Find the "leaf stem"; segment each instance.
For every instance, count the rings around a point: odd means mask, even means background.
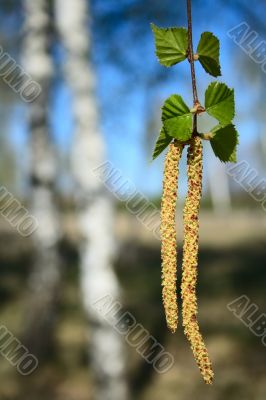
[[[198,133],[197,136],[199,136],[201,139],[209,141],[212,139],[213,139],[214,135],[212,132],[208,132],[210,133]]]
[[[197,91],[196,77],[195,70],[194,62],[193,43],[193,38],[192,21],[191,0],[187,0],[187,8],[188,30],[188,37],[189,41],[188,54],[190,64],[191,72],[192,85],[193,93],[194,107],[196,107],[199,103]],[[197,114],[194,114],[193,121],[193,132],[196,133],[197,131]]]

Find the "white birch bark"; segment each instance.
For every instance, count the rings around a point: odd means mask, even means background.
[[[214,211],[218,214],[227,214],[232,211],[231,196],[229,182],[229,178],[226,172],[225,165],[217,163],[217,158],[215,158],[211,149],[208,153],[208,157],[209,161],[207,171],[207,176],[209,187],[212,204]]]
[[[61,234],[59,218],[57,210],[54,191],[56,175],[56,157],[49,128],[48,113],[49,95],[51,82],[53,75],[53,63],[49,47],[50,14],[48,9],[46,0],[24,0],[25,22],[25,34],[23,56],[23,66],[33,79],[41,85],[42,91],[39,97],[29,105],[29,134],[30,162],[31,196],[31,213],[37,218],[39,225],[33,235],[34,251],[34,264],[32,273],[30,277],[30,302],[25,321],[25,341],[29,343],[30,349],[40,356],[47,350],[52,334],[54,318],[54,308],[61,274],[58,244]]]
[[[105,161],[105,151],[103,138],[99,130],[98,113],[95,97],[95,76],[89,60],[90,44],[90,37],[88,27],[88,0],[55,0],[57,25],[64,45],[67,51],[67,58],[65,69],[67,80],[73,94],[73,104],[75,120],[75,134],[72,155],[72,168],[77,187],[77,197],[79,220],[83,241],[80,245],[81,269],[81,285],[84,304],[89,322],[91,366],[95,377],[95,400],[127,400],[127,386],[125,382],[125,366],[123,348],[124,338],[119,336],[114,329],[98,312],[94,304],[99,298],[109,295],[118,300],[120,295],[118,282],[112,267],[113,259],[115,255],[115,244],[113,230],[114,209],[110,195],[106,192],[102,184],[92,171]]]

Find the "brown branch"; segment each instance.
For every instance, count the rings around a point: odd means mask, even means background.
[[[197,91],[196,77],[195,72],[194,58],[193,45],[193,38],[192,21],[191,0],[187,0],[187,8],[188,30],[188,36],[189,42],[188,53],[188,57],[190,64],[191,72],[192,86],[193,92],[194,108],[195,106],[196,108],[199,103]],[[197,131],[197,115],[195,112],[193,119],[193,129],[194,135]]]

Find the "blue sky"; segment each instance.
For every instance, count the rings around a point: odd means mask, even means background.
[[[147,113],[152,109],[157,115],[160,111],[160,105],[166,97],[174,93],[181,94],[189,105],[192,105],[192,98],[189,65],[185,62],[174,67],[171,72],[168,68],[163,72],[166,79],[161,81],[147,97],[147,86],[142,78],[141,71],[137,71],[135,81],[129,85],[127,91],[128,76],[108,62],[100,62],[96,56],[97,94],[100,112],[100,124],[106,142],[107,156],[122,172],[125,178],[131,179],[139,189],[150,195],[159,195],[161,188],[162,167],[163,157],[150,164],[152,148],[148,149],[146,145]],[[249,159],[251,164],[257,166],[256,155],[247,149],[253,146],[261,127],[254,117],[253,109],[258,103],[260,84],[263,73],[259,65],[255,65],[255,79],[248,79],[239,67],[238,63],[241,58],[249,58],[227,35],[228,30],[244,20],[241,16],[225,9],[217,3],[215,7],[216,13],[209,18],[198,20],[194,26],[194,48],[196,46],[202,31],[211,31],[218,36],[221,41],[221,62],[223,75],[219,80],[235,88],[236,102],[236,117],[235,122],[239,131],[241,140],[239,151],[239,158]],[[55,85],[51,105],[51,127],[59,151],[67,158],[73,137],[74,128],[71,110],[71,94],[61,78]],[[21,154],[21,150],[24,146],[27,155],[27,126],[26,107],[19,102],[14,105],[9,122],[9,138],[16,149],[17,155]],[[136,42],[129,52],[125,52],[126,62],[133,64],[141,59],[145,64],[146,75],[153,72],[155,68],[165,68],[158,65],[154,53],[154,46],[152,32],[143,42]],[[198,63],[196,69],[200,98],[204,101],[204,90],[213,79],[206,74]],[[59,65],[62,55],[58,50],[56,57]],[[176,25],[185,25],[187,21],[180,21]],[[155,105],[147,105],[147,100]],[[156,24],[160,25],[160,21],[156,20]],[[94,49],[97,53],[97,44]],[[154,142],[157,130],[154,134]]]

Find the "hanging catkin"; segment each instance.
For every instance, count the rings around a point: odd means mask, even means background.
[[[176,224],[175,217],[177,196],[178,184],[179,162],[182,155],[183,145],[176,143],[172,143],[167,154],[165,161],[162,202],[161,207],[161,232],[162,246],[161,250],[162,262],[162,291],[163,301],[166,317],[167,324],[172,333],[176,331],[178,320],[178,312],[176,288],[177,257],[176,228]]]
[[[202,159],[203,151],[200,137],[194,137],[192,143],[189,148],[187,161],[188,165],[187,169],[188,177],[188,191],[184,211],[184,242],[183,255],[182,278],[181,294],[182,298],[182,311],[184,331],[189,341],[196,361],[203,377],[206,383],[211,384],[213,379],[213,375],[212,367],[204,341],[200,332],[197,317],[198,310],[196,292],[197,273],[198,261],[199,233],[199,213],[200,201],[202,193],[202,172],[203,164]]]
[[[179,164],[183,149],[188,146],[187,166],[188,184],[188,190],[184,210],[184,236],[181,290],[183,325],[185,334],[190,344],[194,356],[205,382],[211,385],[214,375],[210,359],[197,320],[198,309],[196,291],[199,243],[199,211],[202,192],[203,153],[202,140],[210,141],[214,154],[223,162],[237,162],[236,152],[238,141],[238,133],[233,123],[235,112],[234,90],[230,88],[224,83],[217,81],[211,82],[205,92],[205,102],[203,106],[198,95],[195,62],[201,64],[205,71],[212,76],[217,77],[221,75],[220,56],[220,41],[212,32],[203,32],[197,47],[197,53],[194,53],[193,42],[192,0],[186,0],[187,10],[187,28],[179,27],[160,28],[154,24],[151,25],[155,41],[156,55],[161,65],[171,67],[187,59],[190,70],[193,99],[192,107],[187,105],[180,94],[173,94],[166,99],[162,107],[162,127],[153,152],[153,159],[157,158],[171,143],[165,162],[161,219],[162,263],[162,271],[163,301],[168,328],[175,333],[178,321],[177,291],[176,287],[177,257],[176,243],[177,239],[175,218],[177,195]],[[207,113],[219,122],[208,132],[198,132],[198,117],[203,113]]]

